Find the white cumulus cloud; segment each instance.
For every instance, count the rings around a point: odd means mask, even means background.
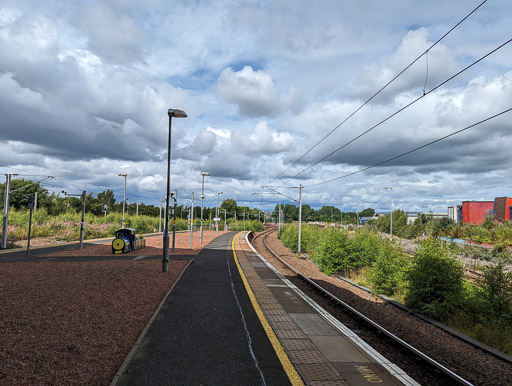
[[[289,109],[294,110],[300,109],[302,104],[302,98],[299,92],[293,89],[287,94],[279,94],[270,75],[260,70],[254,71],[251,66],[245,66],[241,71],[235,71],[230,67],[224,69],[220,75],[217,82],[217,90],[227,102],[237,105],[241,115],[252,117],[259,116],[274,116]]]

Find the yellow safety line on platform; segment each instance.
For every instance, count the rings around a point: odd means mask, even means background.
[[[234,259],[251,302],[254,309],[271,343],[292,385],[305,385],[301,378],[278,339],[271,326],[258,303],[254,294],[243,272],[238,260],[235,249],[234,242],[235,238],[239,236],[242,232],[239,232],[232,240],[232,248],[234,256]]]

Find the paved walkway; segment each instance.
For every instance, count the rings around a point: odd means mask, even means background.
[[[198,254],[164,304],[129,363],[117,381],[117,385],[253,385],[263,384],[286,385],[290,382],[252,306],[234,261],[231,246],[231,241],[235,233],[229,233],[219,237],[210,243]]]

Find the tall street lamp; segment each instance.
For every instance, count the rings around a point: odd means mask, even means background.
[[[392,218],[393,212],[392,195],[392,187],[384,187],[385,190],[389,189],[390,191],[390,229],[391,239],[393,236]]]
[[[204,194],[204,180],[205,176],[210,176],[211,174],[207,172],[202,172],[202,184],[201,203],[201,215],[200,234],[200,243],[204,242],[203,241],[203,201],[205,197]]]
[[[172,117],[179,118],[185,118],[188,116],[184,111],[176,109],[169,109],[168,112],[169,122],[168,145],[167,179],[166,201],[165,214],[165,222],[163,246],[163,272],[168,272],[169,250],[169,208],[170,186],[170,171],[171,149],[171,137]]]
[[[220,204],[219,206],[220,200],[220,195],[224,193],[222,192],[218,192],[218,203],[216,211],[216,232],[218,233],[219,214],[219,210]]]
[[[126,181],[127,173],[119,173],[118,176],[120,176],[124,177],[124,189],[123,206],[123,212],[122,223],[122,227],[124,230],[125,214],[126,196]]]

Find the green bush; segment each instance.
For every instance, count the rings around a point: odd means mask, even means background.
[[[307,253],[309,254],[313,254],[315,249],[320,244],[323,232],[318,226],[310,225],[306,225],[302,224],[301,245],[301,252]]]
[[[368,273],[368,280],[373,290],[378,293],[390,296],[396,295],[398,297],[402,297],[405,292],[407,286],[406,277],[409,268],[412,262],[410,258],[404,253],[402,249],[388,240],[384,240],[376,250],[376,257]]]
[[[457,308],[461,303],[463,294],[463,276],[464,270],[460,261],[457,260],[453,251],[447,244],[437,239],[429,239],[422,242],[414,255],[413,263],[407,275],[408,285],[406,299],[406,304],[413,309],[441,321],[445,320],[448,316],[454,313]]]
[[[512,319],[512,272],[505,272],[505,266],[502,259],[499,259],[497,264],[484,267],[484,279],[482,287],[487,306],[487,308],[493,319],[502,320],[508,320]]]
[[[323,236],[313,256],[315,262],[323,272],[330,275],[340,271],[353,268],[352,263],[349,258],[350,250],[350,242],[347,231],[332,228],[323,231]]]
[[[356,232],[350,243],[350,260],[353,268],[358,268],[372,265],[379,253],[379,250],[383,242],[379,235],[373,231],[369,229],[362,228]]]
[[[303,225],[301,231],[301,252],[311,254],[319,243],[322,233],[317,226]],[[280,231],[279,237],[284,245],[288,248],[294,252],[298,252],[298,226],[288,224],[281,228],[281,233]]]
[[[291,224],[282,227],[279,236],[284,246],[285,246],[294,252],[298,252],[298,227],[295,226]]]

